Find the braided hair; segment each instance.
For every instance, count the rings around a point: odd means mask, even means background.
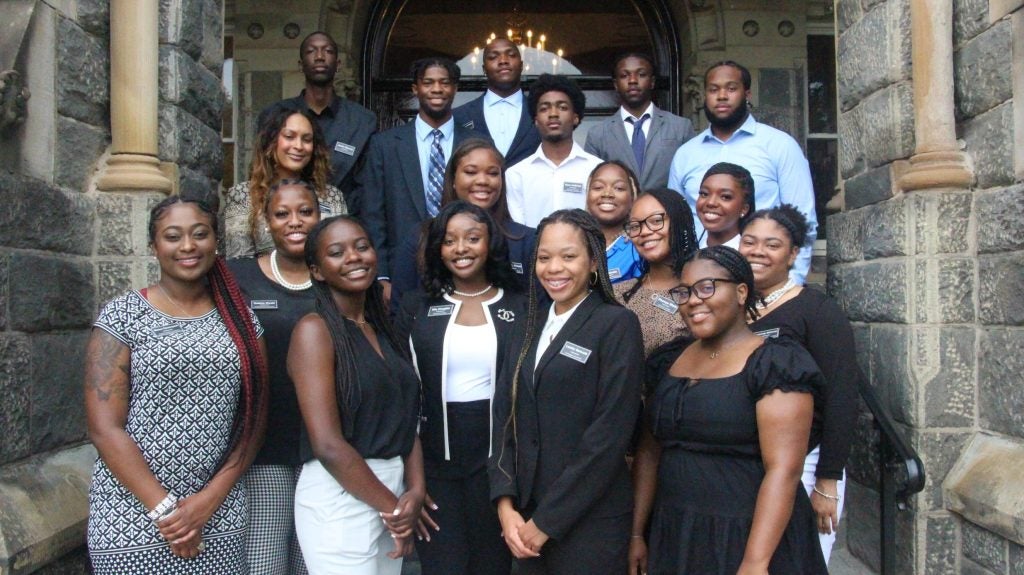
[[[315,298],[316,312],[324,321],[331,337],[334,353],[334,375],[336,396],[346,436],[350,435],[354,425],[353,414],[360,402],[354,343],[347,321],[339,310],[327,283],[312,277],[312,288]],[[378,334],[383,336],[402,357],[409,359],[408,350],[395,332],[388,316],[382,286],[376,280],[366,292],[364,311],[366,320]],[[308,266],[319,266],[318,252],[321,234],[329,227],[340,222],[348,222],[365,229],[360,221],[351,216],[341,215],[320,220],[309,232],[305,245],[305,261]]]
[[[786,231],[791,242],[791,247],[798,249],[804,247],[807,241],[808,229],[808,222],[806,216],[791,204],[786,203],[775,207],[756,211],[744,224],[741,229],[758,219],[767,219],[775,222]]]
[[[215,306],[239,354],[240,368],[240,380],[239,407],[235,411],[228,447],[221,456],[216,467],[217,471],[229,464],[228,457],[240,445],[243,453],[255,439],[257,421],[265,414],[264,394],[268,379],[267,361],[262,351],[250,310],[234,278],[222,257],[217,257],[206,277]],[[157,224],[172,206],[179,204],[191,204],[210,219],[210,224],[215,234],[218,228],[216,212],[205,202],[180,196],[169,196],[151,209],[148,226],[148,236],[151,244],[155,241]],[[242,458],[237,458],[231,465],[239,464]]]
[[[582,233],[589,258],[596,264],[596,278],[591,278],[591,285],[605,303],[617,306],[621,305],[616,299],[608,273],[607,262],[604,254],[605,244],[603,233],[596,219],[586,211],[579,209],[560,209],[541,220],[537,228],[537,241],[534,251],[531,269],[535,268],[540,242],[544,229],[551,224],[561,223],[571,225]],[[517,358],[511,388],[511,408],[509,417],[505,424],[503,434],[513,433],[513,437],[517,439],[516,416],[516,403],[520,374],[534,340],[538,317],[538,305],[537,282],[532,280],[529,284],[529,302],[526,329],[526,336]],[[498,467],[508,476],[502,465],[502,452],[498,458]]]
[[[735,249],[724,245],[720,245],[700,249],[691,261],[706,260],[712,261],[724,269],[734,281],[747,286],[747,294],[743,307],[748,317],[752,320],[756,320],[759,316],[756,306],[758,298],[754,283],[754,276],[749,262]]]
[[[270,207],[273,198],[280,189],[288,187],[297,187],[302,188],[308,191],[315,204],[319,207],[319,200],[314,185],[310,182],[304,179],[298,178],[286,178],[280,180],[271,186],[267,192],[263,203],[262,210],[264,217],[269,217]]]
[[[738,221],[738,229],[741,231],[751,219],[756,210],[755,201],[755,185],[751,173],[745,168],[739,165],[727,162],[720,162],[711,166],[704,174],[701,181],[701,187],[709,177],[716,175],[727,175],[732,177],[744,195],[744,203],[747,209],[745,214]]]
[[[423,246],[418,252],[418,266],[420,270],[425,292],[431,297],[436,298],[451,292],[454,288],[451,271],[445,266],[440,256],[441,249],[447,232],[447,225],[454,216],[464,214],[486,227],[488,235],[488,253],[484,270],[487,280],[498,288],[518,290],[517,280],[509,262],[507,242],[488,212],[477,206],[465,201],[457,200],[442,207],[437,216],[426,222],[426,233],[423,237]]]
[[[669,255],[671,268],[674,276],[679,276],[685,263],[691,258],[698,248],[692,212],[683,196],[676,191],[666,188],[661,188],[645,191],[641,197],[650,196],[656,199],[664,210],[666,219],[669,223]],[[641,274],[632,287],[623,294],[623,301],[628,303],[640,288],[645,277],[650,272],[650,262],[641,259],[640,266]]]

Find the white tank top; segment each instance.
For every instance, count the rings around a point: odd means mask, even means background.
[[[496,334],[492,325],[466,326],[453,323],[447,328],[448,352],[446,372],[445,402],[464,402],[491,399],[493,392],[493,384],[491,380],[491,371],[496,357],[497,349]]]

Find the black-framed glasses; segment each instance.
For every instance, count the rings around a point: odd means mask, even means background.
[[[679,305],[685,304],[690,298],[691,294],[696,296],[702,301],[710,298],[715,294],[716,288],[716,282],[739,283],[735,280],[722,278],[703,278],[689,286],[680,285],[670,289],[668,293],[673,302]]]
[[[626,222],[623,226],[623,228],[628,237],[637,237],[641,232],[644,225],[652,232],[659,231],[664,227],[666,219],[665,212],[659,212],[649,215],[648,217],[638,220],[631,220]]]

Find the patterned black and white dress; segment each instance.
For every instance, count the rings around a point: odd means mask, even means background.
[[[174,318],[155,309],[139,292],[133,291],[111,300],[103,309],[94,325],[126,344],[131,350],[130,398],[125,430],[138,445],[151,470],[163,486],[179,497],[189,496],[205,487],[230,444],[230,432],[240,392],[240,359],[217,309],[197,318]],[[97,459],[92,478],[87,542],[94,571],[98,575],[125,573],[231,575],[246,573],[245,541],[248,517],[247,498],[244,482],[237,483],[203,529],[204,552],[194,559],[177,558],[147,516],[145,506],[113,476],[103,459]],[[257,335],[263,332],[254,314]]]

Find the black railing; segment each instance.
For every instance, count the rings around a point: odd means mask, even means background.
[[[873,417],[874,425],[879,432],[878,452],[880,469],[879,475],[881,496],[880,509],[880,535],[881,575],[896,575],[896,519],[899,512],[906,510],[909,497],[921,491],[925,485],[925,472],[923,464],[917,453],[905,438],[897,429],[887,410],[882,406],[870,385],[865,382],[861,385],[860,394]]]

